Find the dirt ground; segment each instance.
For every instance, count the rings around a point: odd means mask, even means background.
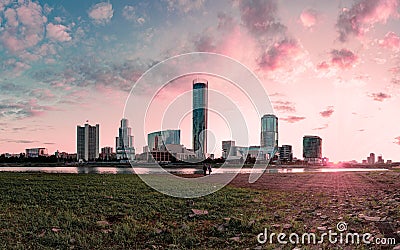
[[[384,172],[348,172],[314,173],[276,174],[265,174],[253,184],[248,183],[249,175],[243,174],[237,176],[229,185],[235,187],[275,191],[287,205],[276,210],[274,221],[279,225],[287,224],[292,225],[296,224],[305,228],[319,228],[323,231],[335,228],[336,224],[341,221],[345,221],[348,225],[349,230],[356,231],[370,232],[377,238],[396,238],[396,245],[400,243],[400,172],[392,171]],[[372,249],[392,249],[394,245],[388,246],[376,246]]]
[[[321,173],[305,173],[283,174],[264,174],[253,184],[248,183],[249,174],[240,174],[229,184],[236,187],[241,187],[264,190],[262,189],[293,191],[320,192],[327,192],[330,194],[341,196],[346,196],[346,194],[352,194],[356,195],[361,194],[371,194],[371,192],[375,192],[382,193],[386,190],[396,192],[400,187],[400,172],[394,172],[390,171],[386,172],[343,172]]]

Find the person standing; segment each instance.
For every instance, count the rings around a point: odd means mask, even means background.
[[[207,168],[206,164],[203,164],[203,171],[205,177],[207,174]]]
[[[210,163],[208,166],[208,171],[210,176],[212,171],[211,165]]]

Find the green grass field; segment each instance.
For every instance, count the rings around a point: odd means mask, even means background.
[[[0,173],[0,248],[32,249],[49,248],[107,249],[114,248],[150,249],[177,248],[221,248],[247,245],[256,247],[256,234],[262,231],[253,221],[262,215],[257,213],[256,203],[251,203],[252,198],[257,197],[257,192],[253,191],[230,188],[205,197],[192,200],[173,198],[159,193],[148,187],[136,175],[94,175],[9,173]],[[209,215],[190,217],[191,209],[208,209]],[[239,242],[230,238],[240,236]],[[226,224],[223,230],[217,226]]]
[[[0,173],[0,249],[9,249],[125,249],[253,249],[258,246],[256,236],[267,228],[278,232],[284,229],[271,229],[275,223],[291,223],[291,231],[303,232],[305,221],[314,221],[313,214],[306,209],[325,205],[329,198],[323,194],[313,194],[313,203],[301,193],[280,191],[254,190],[228,187],[208,196],[189,200],[170,197],[159,193],[144,184],[137,175],[60,174],[13,173]],[[208,215],[192,216],[192,209],[208,210]],[[363,225],[356,219],[352,222],[362,230],[367,230],[368,226]],[[295,216],[304,210],[301,221]],[[274,249],[275,245],[264,245],[263,248]],[[295,246],[286,246],[290,249]]]

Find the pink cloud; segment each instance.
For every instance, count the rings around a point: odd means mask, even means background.
[[[390,72],[394,74],[396,74],[400,73],[400,67],[393,67],[389,69],[389,73]]]
[[[18,38],[13,36],[6,32],[2,36],[2,41],[5,47],[12,52],[15,52],[25,49],[24,42],[19,40]]]
[[[282,93],[276,92],[272,94],[269,94],[269,97],[281,97],[286,96]]]
[[[232,16],[226,15],[228,14],[222,13],[221,12],[217,14],[218,20],[218,29],[227,30],[232,30],[235,26],[235,22]]]
[[[28,27],[30,27],[34,29],[42,29],[43,27],[43,23],[47,22],[47,18],[42,14],[42,7],[38,4],[34,2],[29,2],[25,5],[23,5],[17,8],[18,20],[24,25]]]
[[[325,118],[327,118],[331,116],[334,112],[333,106],[329,106],[328,108],[327,106],[327,109],[321,112],[320,113],[321,116]]]
[[[1,0],[0,3],[0,11],[3,11],[5,7],[11,3],[11,0]]]
[[[265,70],[272,71],[285,66],[287,63],[289,58],[297,56],[301,51],[301,49],[296,41],[291,39],[285,39],[275,44],[263,53],[260,58],[258,63],[261,68]]]
[[[395,49],[400,49],[400,37],[398,36],[393,32],[388,32],[383,39],[378,41],[379,45],[386,48]]]
[[[337,21],[336,26],[338,30],[339,34],[339,40],[343,42],[348,40],[349,35],[362,36],[366,32],[376,23],[385,23],[391,17],[398,18],[399,15],[398,10],[399,3],[398,0],[361,0],[354,4],[350,9],[344,8],[340,14]]]
[[[202,8],[205,1],[206,0],[167,0],[168,6],[168,10],[171,11],[178,10],[184,13],[186,13],[190,12],[194,10],[197,10]]]
[[[24,61],[24,60],[29,61],[35,61],[40,59],[41,57],[40,55],[28,52],[29,51],[24,51],[20,53],[19,57]]]
[[[331,60],[331,64],[338,67],[342,69],[345,69],[350,68],[354,66],[358,59],[358,57],[351,51],[346,49],[336,50],[336,49],[331,51],[331,56],[332,56]]]
[[[194,35],[190,45],[195,51],[214,52],[229,56],[243,63],[249,67],[258,68],[257,62],[253,59],[259,57],[259,45],[257,40],[230,16],[223,13],[218,13],[218,25],[215,27],[209,27],[201,31],[196,35]],[[181,53],[181,48],[174,53]]]
[[[104,24],[108,23],[112,19],[114,12],[113,8],[111,4],[106,2],[103,2],[96,4],[91,7],[88,12],[89,17],[92,19],[95,24]]]
[[[273,101],[273,108],[276,110],[283,112],[294,112],[296,111],[295,107],[293,103],[288,101],[281,101],[277,100],[279,101]]]
[[[5,14],[6,24],[3,33],[0,37],[0,39],[6,49],[13,53],[18,53],[26,49],[31,48],[36,45],[42,40],[44,33],[44,25],[47,21],[47,18],[43,15],[41,6],[37,3],[33,2],[24,2],[23,4],[18,6],[15,10],[10,8],[6,10]]]
[[[51,100],[55,98],[55,95],[48,89],[35,89],[30,92],[30,95],[34,96],[39,99],[42,100]]]
[[[396,66],[398,67],[393,67],[389,69],[389,71],[392,75],[391,83],[392,82],[394,84],[400,84],[400,66]]]
[[[54,21],[58,23],[60,23],[62,20],[62,18],[57,16],[58,17],[54,17]]]
[[[287,105],[275,105],[273,106],[275,110],[282,112],[290,112],[288,113],[294,112],[296,111],[295,107]]]
[[[145,23],[147,18],[147,15],[143,14],[139,15],[135,7],[130,5],[126,5],[123,9],[122,16],[128,21],[133,21],[141,25]]]
[[[323,126],[312,129],[314,130],[322,130],[328,128],[329,124],[324,124]]]
[[[52,55],[56,54],[56,49],[55,49],[53,44],[45,43],[46,44],[42,44],[36,51],[37,54],[43,57],[44,56],[48,55]]]
[[[71,37],[70,34],[66,31],[69,29],[65,26],[60,24],[55,24],[49,23],[46,28],[47,32],[47,36],[49,39],[61,42],[71,41]]]
[[[21,62],[17,61],[19,62],[15,62],[13,70],[12,70],[15,75],[18,76],[22,74],[22,72],[26,70],[31,68],[31,66],[25,63]]]
[[[276,17],[277,13],[277,5],[275,1],[271,0],[258,0],[252,1],[248,0],[244,0],[239,2],[239,7],[241,14],[241,18],[245,26],[252,34],[257,35],[267,35],[267,33],[274,35],[277,33],[286,32],[287,27],[283,25],[278,21]]]
[[[377,93],[373,93],[370,95],[369,96],[373,98],[373,100],[381,102],[387,99],[391,98],[391,95],[381,92]]]
[[[12,27],[16,27],[18,26],[17,15],[16,11],[14,9],[8,8],[4,13],[5,18],[7,21],[7,25],[11,26]]]
[[[293,123],[301,121],[307,118],[304,117],[294,116],[289,116],[285,118],[281,118],[279,119],[285,121],[289,123]]]
[[[316,11],[312,9],[304,9],[300,16],[300,20],[303,26],[307,28],[311,28],[317,24],[318,20],[318,15],[317,11]]]
[[[321,70],[325,70],[329,69],[330,66],[329,65],[326,61],[324,61],[322,62],[317,65],[317,69]]]
[[[194,43],[195,49],[196,51],[205,52],[216,52],[216,46],[214,45],[215,39],[212,37],[211,36],[202,34],[202,35],[195,38]]]
[[[42,105],[38,103],[37,99],[23,100],[7,99],[9,100],[1,100],[0,103],[0,117],[8,117],[23,118],[30,117],[39,116],[45,113],[45,111],[49,111],[56,110],[54,107]]]

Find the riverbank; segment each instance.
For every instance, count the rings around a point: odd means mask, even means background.
[[[254,184],[247,183],[248,175],[244,174],[238,175],[230,185],[211,195],[191,200],[174,198],[159,193],[146,186],[137,175],[84,175],[29,173],[0,173],[0,249],[17,248],[44,248],[111,249],[230,249],[261,248],[273,249],[280,247],[291,249],[296,246],[283,246],[276,243],[263,245],[257,243],[256,236],[266,228],[272,232],[298,233],[311,232],[322,232],[335,229],[338,222],[345,221],[352,232],[368,232],[377,237],[398,237],[396,232],[400,231],[400,173],[392,171],[380,172],[312,173],[290,174],[265,174]],[[331,248],[336,246],[325,243],[319,246],[307,245],[308,249]],[[359,245],[359,249],[367,249],[367,246]]]
[[[203,165],[202,163],[164,163],[159,165],[155,163],[139,162],[90,162],[86,163],[70,162],[56,162],[52,163],[30,162],[23,162],[19,163],[0,163],[0,167],[16,167],[14,168],[23,167],[30,167],[34,168],[49,167],[76,167],[99,168],[125,168],[140,167],[147,168],[158,167],[160,166],[166,169],[177,168],[193,168],[202,169]],[[304,168],[308,169],[329,168],[347,168],[386,169],[400,169],[400,162],[394,162],[396,163],[384,164],[342,164],[325,166],[317,165],[311,165],[279,164],[268,164],[268,168],[283,168],[287,169]],[[229,168],[265,168],[267,164],[231,164],[233,163],[226,164],[218,163],[216,164],[211,164],[213,168],[219,168],[223,166]]]

